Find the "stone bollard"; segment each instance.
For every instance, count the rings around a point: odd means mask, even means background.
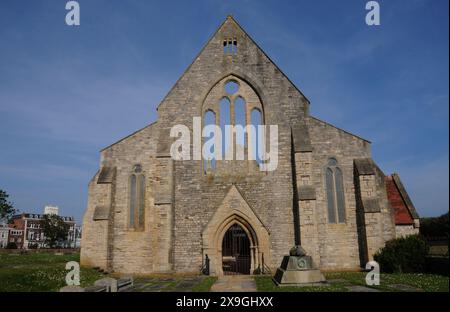
[[[94,285],[97,286],[106,286],[107,288],[107,292],[117,292],[118,290],[118,284],[116,279],[107,277],[108,278],[103,278],[96,281],[95,281]]]
[[[65,286],[61,288],[60,288],[59,292],[85,292],[85,289],[83,287],[72,285],[74,286]]]

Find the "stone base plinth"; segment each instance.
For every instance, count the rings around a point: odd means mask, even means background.
[[[307,286],[324,285],[325,281],[326,281],[324,276],[321,271],[313,267],[312,259],[308,256],[284,256],[281,266],[277,270],[275,275],[273,279],[278,286]]]
[[[325,285],[326,280],[322,273],[318,269],[314,269],[293,271],[287,271],[281,268],[278,268],[274,278],[274,282],[279,286],[321,286]]]

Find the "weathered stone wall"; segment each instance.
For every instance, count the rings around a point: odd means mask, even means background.
[[[101,205],[106,205],[108,196],[108,187],[105,185],[98,185],[97,180],[99,173],[97,172],[89,183],[87,208],[84,215],[83,219],[81,247],[80,261],[81,265],[96,267],[107,268],[108,261],[108,254],[107,250],[108,246],[107,242],[108,232],[108,220],[103,220],[93,221],[95,209],[96,206]]]
[[[164,221],[165,215],[154,204],[154,185],[158,179],[159,172],[157,172],[155,156],[156,152],[155,130],[156,124],[152,124],[124,140],[108,148],[104,152],[103,164],[117,167],[116,186],[116,195],[114,205],[115,216],[113,256],[113,267],[115,271],[123,272],[146,273],[160,270],[161,262],[159,258],[167,259],[159,248],[159,241],[164,238]],[[143,230],[136,230],[129,227],[129,200],[130,196],[129,181],[134,164],[140,164],[145,178],[145,224]]]
[[[394,239],[396,235],[395,230],[395,216],[394,211],[388,200],[387,192],[385,182],[385,175],[378,166],[374,163],[375,167],[376,185],[377,189],[376,196],[380,204],[381,216],[383,225],[381,234],[383,238],[383,242],[380,248],[384,247],[386,241]]]
[[[114,197],[111,204],[112,220],[93,221],[93,211],[101,196],[105,196],[105,192],[101,192],[100,188],[109,186],[96,183],[98,175],[94,177],[90,184],[89,201],[88,208],[83,221],[83,227],[82,258],[89,259],[102,259],[108,257],[102,255],[107,252],[101,247],[106,245],[110,250],[110,263],[108,268],[118,272],[141,273],[147,273],[167,270],[167,253],[168,247],[161,248],[160,243],[171,230],[165,222],[167,213],[154,205],[154,197],[153,186],[158,179],[158,175],[155,171],[156,163],[155,159],[156,149],[154,130],[156,124],[152,124],[103,150],[101,158],[101,167],[116,167],[116,174],[113,182],[114,188]],[[145,225],[143,230],[136,230],[129,227],[129,179],[135,164],[141,164],[145,178]],[[109,223],[113,224],[112,232],[109,236],[106,229]],[[103,262],[97,266],[105,268]]]
[[[337,269],[355,269],[359,267],[359,257],[358,238],[356,218],[356,204],[354,184],[354,178],[353,159],[361,157],[370,157],[370,143],[362,139],[330,125],[311,116],[308,121],[310,138],[313,148],[311,165],[312,169],[312,182],[316,191],[316,196],[314,216],[309,217],[315,220],[317,231],[317,245],[318,251],[313,250],[314,260],[320,268],[332,270]],[[326,189],[325,184],[325,168],[330,157],[336,158],[343,174],[345,199],[346,222],[333,224],[328,222]],[[308,240],[304,238],[303,243],[310,249],[315,246],[308,246]],[[299,218],[303,219],[301,210]]]
[[[357,200],[357,214],[360,254],[360,262],[362,267],[368,261],[373,260],[373,256],[380,248],[384,247],[386,241],[395,238],[394,212],[388,201],[385,183],[385,177],[382,171],[376,165],[371,158],[361,158],[354,161],[355,166],[354,170],[355,174],[355,192]]]
[[[299,222],[300,242],[303,247],[313,259],[313,260],[316,265],[320,263],[320,253],[318,237],[317,201],[316,190],[312,180],[313,170],[312,161],[313,163],[313,153],[309,151],[304,151],[302,152],[295,153],[295,163],[296,181],[298,193],[298,214]],[[307,188],[311,188],[310,194],[302,194]]]

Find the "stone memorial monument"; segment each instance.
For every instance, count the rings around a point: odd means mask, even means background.
[[[283,256],[282,264],[277,270],[274,279],[275,283],[279,286],[313,286],[324,285],[326,279],[319,269],[315,268],[311,256],[308,256],[305,251],[300,245],[295,245],[290,251],[290,255]]]

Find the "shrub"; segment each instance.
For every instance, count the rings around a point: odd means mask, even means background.
[[[28,247],[30,249],[37,249],[38,248],[38,244],[36,243],[30,243]]]
[[[394,239],[387,242],[384,248],[380,249],[374,256],[374,260],[378,262],[382,271],[390,273],[399,272],[401,273],[424,272],[426,268],[426,258],[429,248],[425,240],[420,235],[410,235],[410,236]]]
[[[9,242],[6,246],[5,248],[8,249],[16,249],[18,248],[15,242]]]

